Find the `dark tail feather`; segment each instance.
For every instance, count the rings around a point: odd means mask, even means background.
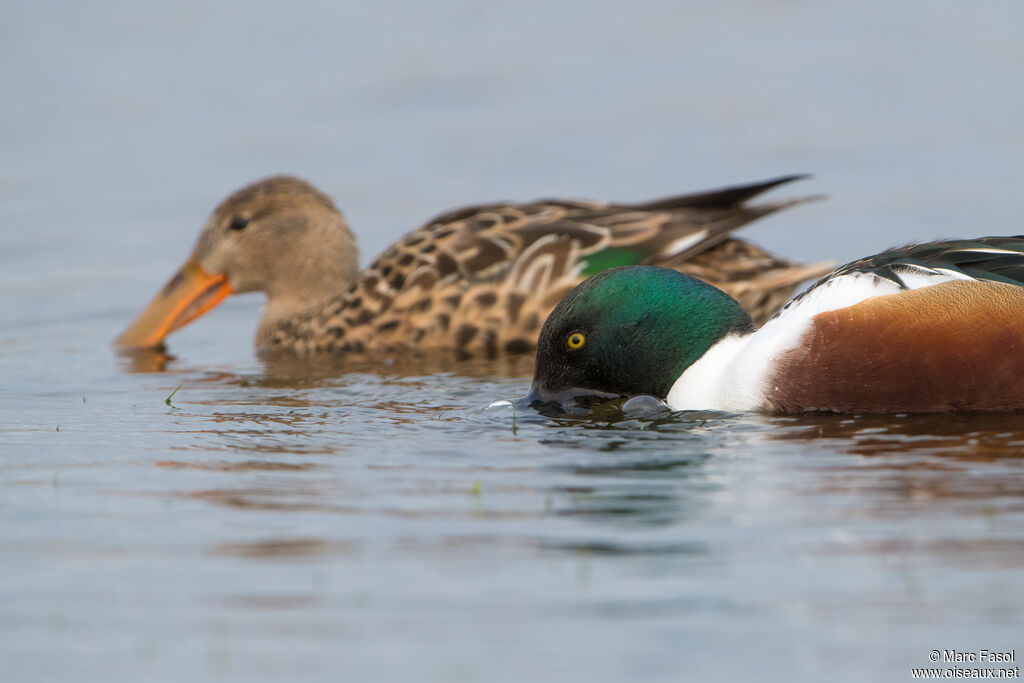
[[[809,178],[810,174],[794,174],[752,184],[734,186],[702,192],[665,198],[630,206],[642,210],[656,210],[690,208],[733,208],[758,195],[778,186],[798,180]],[[775,210],[785,207],[779,205]]]
[[[741,207],[750,217],[750,221],[790,207],[810,202],[826,199],[828,195],[822,194],[815,194],[769,201]]]

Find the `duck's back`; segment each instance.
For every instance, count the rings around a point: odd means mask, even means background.
[[[535,347],[539,329],[555,304],[585,277],[610,267],[637,263],[669,266],[698,276],[734,295],[762,320],[772,313],[799,283],[823,273],[829,264],[802,266],[775,257],[754,246],[729,237],[732,230],[804,199],[748,204],[750,198],[793,177],[758,184],[631,205],[579,201],[549,200],[517,205],[494,204],[469,207],[442,214],[396,243],[364,270],[350,289],[313,313],[285,322],[272,336],[273,345],[301,351],[453,348],[462,352],[526,351]]]

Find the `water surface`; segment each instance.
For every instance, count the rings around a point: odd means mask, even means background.
[[[1024,428],[1019,417],[778,417],[700,413],[655,416],[610,410],[589,419],[558,419],[486,406],[527,391],[532,359],[260,359],[251,348],[260,297],[238,297],[170,339],[167,356],[120,357],[108,344],[178,265],[212,205],[238,185],[270,172],[299,172],[335,196],[360,236],[364,262],[428,216],[465,202],[558,195],[637,199],[796,172],[814,172],[815,179],[785,192],[827,192],[831,198],[765,220],[745,234],[780,253],[807,260],[850,259],[910,240],[1018,232],[1024,158],[1021,5],[907,2],[876,11],[854,2],[520,3],[501,8],[454,0],[442,4],[206,3],[6,3],[0,34],[0,469],[0,676],[5,680],[718,680],[905,680],[936,649],[1023,651]]]

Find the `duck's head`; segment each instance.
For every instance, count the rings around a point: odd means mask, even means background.
[[[250,184],[226,198],[213,212],[199,236],[190,257],[138,317],[115,342],[120,346],[142,348],[156,346],[169,334],[210,310],[229,294],[263,290],[268,300],[256,339],[266,335],[277,320],[313,307],[343,290],[356,278],[358,258],[354,237],[331,199],[308,183],[295,177],[273,176]]]
[[[553,310],[540,332],[533,384],[525,402],[532,404],[591,404],[621,397],[649,395],[664,399],[677,378],[719,340],[731,334],[747,334],[755,329],[749,315],[727,294],[695,278],[669,269],[646,266],[630,266],[606,270],[576,286]]]

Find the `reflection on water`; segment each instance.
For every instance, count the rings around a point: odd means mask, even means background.
[[[774,432],[773,438],[806,440],[815,439],[834,439],[834,446],[848,453],[869,456],[892,455],[903,453],[944,456],[965,460],[986,461],[1024,456],[1024,416],[1012,413],[1002,414],[954,414],[892,416],[811,416],[792,418],[778,418],[776,425],[787,427]]]
[[[421,351],[408,351],[399,353],[361,354],[349,354],[322,358],[315,356],[301,358],[285,353],[260,355],[268,380],[286,381],[290,379],[329,378],[348,373],[361,373],[385,376],[428,376],[440,374],[454,374],[464,377],[488,377],[525,378],[533,376],[534,353],[502,354],[494,358],[476,357],[463,357],[448,351],[425,352]]]
[[[361,511],[356,506],[335,504],[325,490],[318,494],[305,487],[296,487],[294,483],[289,482],[284,486],[276,486],[270,485],[241,488],[213,489],[180,492],[183,496],[226,507],[281,512],[311,512],[341,514],[357,514]]]
[[[1019,414],[980,415],[956,415],[778,418],[772,422],[779,427],[766,435],[772,441],[809,444],[828,451],[856,456],[854,460],[833,462],[828,468],[819,468],[814,487],[819,494],[832,495],[853,492],[866,495],[861,504],[862,513],[870,510],[872,515],[904,515],[906,506],[937,509],[949,501],[971,502],[974,509],[1024,510],[1024,431]]]
[[[230,462],[208,462],[156,461],[155,466],[173,469],[192,469],[206,471],[235,472],[268,471],[306,471],[316,469],[319,465],[311,463],[270,462],[258,461]]]
[[[399,352],[297,355],[287,352],[262,352],[257,355],[264,371],[256,381],[263,386],[305,386],[344,375],[361,373],[385,376],[426,376],[445,373],[469,377],[489,377],[526,378],[532,376],[534,353],[505,353],[492,357],[465,356],[445,350],[429,351],[412,351]],[[115,349],[122,371],[133,374],[144,373],[176,372],[186,368],[162,345],[152,349]]]
[[[213,545],[208,548],[209,554],[258,559],[295,558],[352,552],[352,545],[342,542],[330,542],[323,539],[309,538],[285,538],[283,539],[273,539],[242,543],[222,543]]]
[[[479,359],[455,372],[439,373],[449,360],[442,357],[411,357],[382,368],[377,361],[310,361],[291,358],[260,373],[206,372],[184,380],[175,414],[182,426],[178,434],[198,441],[170,446],[175,452],[200,452],[199,460],[177,457],[154,462],[159,468],[242,475],[290,475],[253,483],[178,492],[195,499],[235,508],[451,519],[538,519],[548,516],[575,518],[600,526],[672,526],[697,517],[724,484],[708,472],[746,452],[761,467],[781,462],[804,475],[783,483],[786,494],[799,497],[863,495],[858,508],[874,516],[906,513],[905,505],[941,500],[979,501],[1022,510],[1024,434],[1018,415],[856,416],[817,415],[790,417],[629,411],[619,402],[601,407],[585,417],[548,417],[529,410],[483,409],[483,403],[504,391],[521,391],[526,381],[515,379],[519,359]],[[406,479],[447,452],[460,464],[424,474],[410,487]],[[373,473],[397,472],[401,488],[365,488]],[[527,447],[536,452],[530,463],[504,466],[502,458]],[[633,546],[623,542],[621,547],[662,552],[673,542]],[[542,509],[522,510],[523,496],[544,498]],[[237,454],[238,459],[208,459],[213,452]],[[310,362],[318,369],[311,378],[301,373]],[[356,466],[338,479],[336,469]],[[396,496],[401,505],[388,504],[388,496]],[[479,449],[479,456],[454,456]],[[515,481],[492,481],[510,475]]]
[[[153,373],[164,372],[175,357],[168,352],[164,344],[160,344],[157,348],[118,348],[114,350],[119,358],[122,371],[129,373]]]

